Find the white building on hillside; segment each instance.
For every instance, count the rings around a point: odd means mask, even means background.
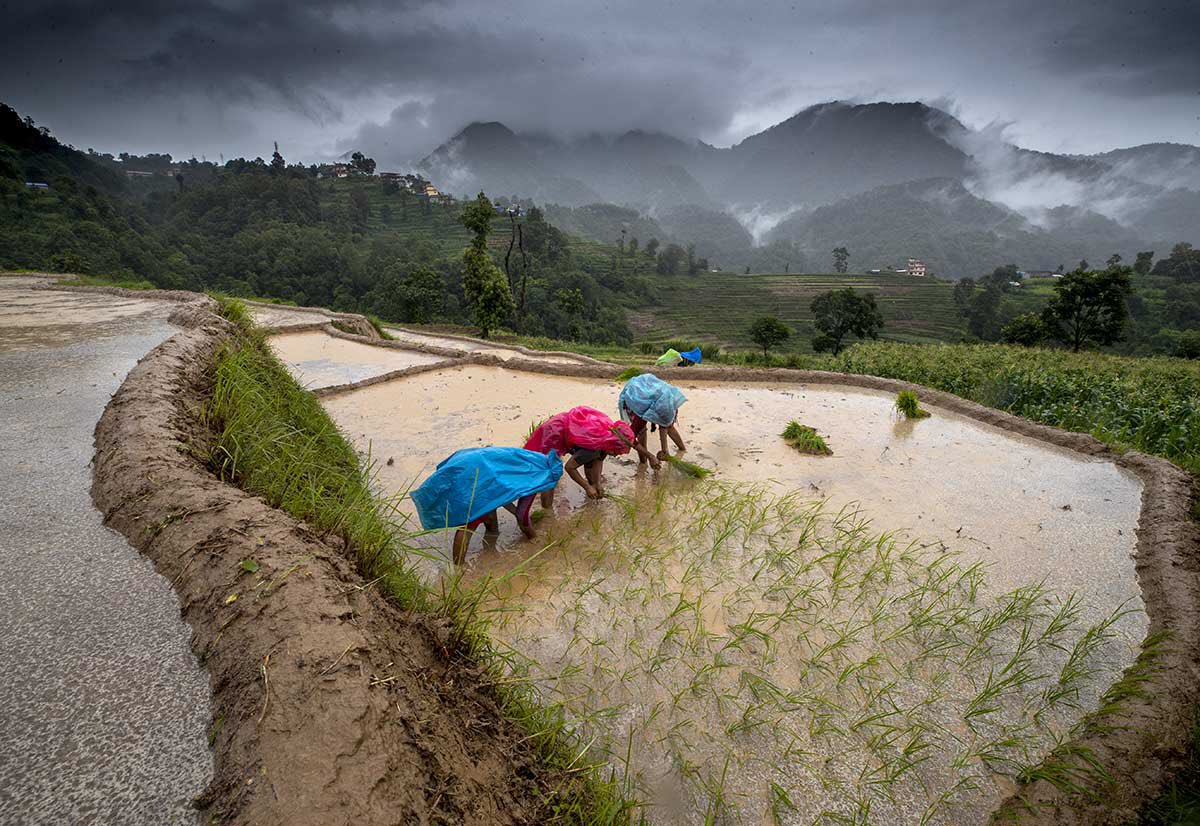
[[[913,258],[908,258],[907,265],[907,274],[911,276],[927,276],[927,271],[926,266],[921,260]]]

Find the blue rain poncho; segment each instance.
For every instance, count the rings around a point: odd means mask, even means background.
[[[562,475],[562,462],[554,450],[545,455],[514,447],[484,447],[459,450],[440,463],[432,474],[411,494],[422,525],[428,531],[464,525],[522,497],[553,488]]]
[[[648,422],[663,427],[668,427],[675,422],[679,407],[686,401],[686,396],[677,388],[649,373],[633,377],[626,382],[619,397],[618,404],[619,413],[625,421],[630,421],[630,413],[635,414]]]
[[[679,353],[681,357],[695,364],[701,363],[702,359],[702,350],[698,347],[691,350]]]

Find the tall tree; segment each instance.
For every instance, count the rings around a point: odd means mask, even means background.
[[[748,332],[750,339],[763,349],[764,362],[767,358],[769,349],[785,342],[790,336],[790,331],[778,318],[771,316],[759,317],[750,327]]]
[[[1137,253],[1133,268],[1134,272],[1143,275],[1149,274],[1152,268],[1154,251],[1142,251]]]
[[[459,218],[460,222],[474,234],[471,244],[464,253],[463,289],[464,295],[471,306],[473,320],[480,329],[484,339],[513,315],[514,309],[512,292],[504,275],[492,261],[487,251],[487,239],[495,209],[484,193],[480,192],[475,200],[464,206]]]
[[[278,143],[275,141],[273,154],[269,167],[271,175],[283,175],[286,170],[286,163],[278,148]]]
[[[835,356],[842,350],[844,338],[852,333],[860,338],[877,338],[879,329],[883,327],[884,321],[875,301],[874,295],[870,293],[857,293],[852,287],[841,290],[829,291],[816,297],[811,304],[815,325],[820,332],[812,340],[812,347],[818,352],[831,351]]]
[[[1050,336],[1063,342],[1077,352],[1090,343],[1103,346],[1123,339],[1128,313],[1126,300],[1133,292],[1130,278],[1131,268],[1115,266],[1103,271],[1090,271],[1079,269],[1067,274],[1055,284],[1055,295],[1041,314]]]
[[[848,249],[844,246],[838,246],[832,252],[835,272],[843,274],[848,271],[848,260],[850,256]]]

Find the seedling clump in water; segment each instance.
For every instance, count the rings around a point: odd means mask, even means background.
[[[1033,584],[998,595],[988,592],[983,564],[967,564],[943,545],[910,543],[893,534],[875,534],[861,513],[756,487],[715,481],[701,486],[659,485],[552,525],[547,550],[484,598],[494,638],[511,673],[502,679],[527,681],[543,701],[561,707],[589,753],[580,762],[606,761],[646,808],[650,823],[736,822],[825,823],[899,823],[984,823],[1004,792],[996,780],[1027,775],[1071,736],[1119,670],[1113,628],[1122,611],[1087,627],[1079,600]]]
[[[832,451],[821,436],[811,427],[802,424],[797,421],[793,420],[786,427],[781,435],[787,443],[803,453],[815,455],[831,455]]]
[[[919,406],[919,401],[916,393],[910,390],[904,390],[899,392],[895,405],[896,410],[908,420],[926,418],[931,415]]]

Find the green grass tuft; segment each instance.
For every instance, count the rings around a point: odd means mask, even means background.
[[[377,316],[373,314],[368,314],[365,316],[382,340],[395,340],[395,337],[388,332],[383,325],[383,321]]]
[[[910,390],[902,390],[897,396],[894,408],[908,420],[927,418],[930,414],[921,408],[916,393]]]
[[[782,434],[782,438],[791,446],[804,453],[814,455],[831,455],[832,451],[822,437],[811,427],[802,424],[797,421],[793,420],[786,427]]]

